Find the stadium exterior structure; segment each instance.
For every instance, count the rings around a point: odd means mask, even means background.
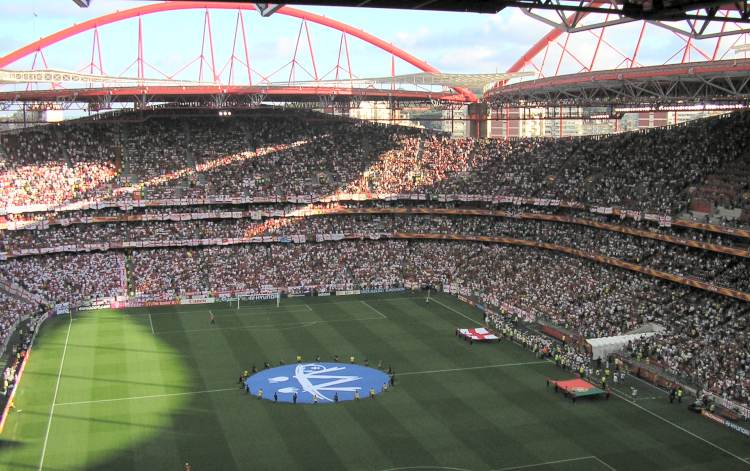
[[[657,109],[671,105],[689,106],[694,105],[746,105],[750,97],[750,59],[739,59],[696,63],[678,64],[587,72],[583,73],[557,76],[512,84],[490,90],[483,98],[495,108],[511,107],[560,106],[573,106],[596,107],[614,105],[617,112],[617,107],[643,107]]]
[[[347,36],[358,38],[402,61],[425,73],[437,74],[440,70],[396,46],[357,28],[323,16],[284,6],[274,10],[275,14],[301,19],[288,82],[283,83],[266,80],[253,84],[244,20],[240,12],[259,10],[253,3],[197,1],[169,1],[110,13],[66,28],[0,57],[0,68],[7,69],[22,59],[32,57],[47,69],[44,49],[86,32],[93,32],[89,73],[104,76],[99,28],[137,18],[138,23],[136,83],[106,82],[87,87],[61,86],[52,80],[51,87],[0,92],[0,104],[34,103],[40,106],[85,103],[92,109],[106,109],[114,103],[131,103],[135,107],[144,107],[151,103],[178,102],[200,104],[215,107],[253,105],[261,102],[314,103],[329,105],[334,102],[356,104],[365,101],[390,101],[394,107],[404,102],[473,103],[478,99],[469,89],[457,86],[440,90],[417,87],[406,89],[397,85],[394,62],[388,75],[395,80],[389,84],[369,85],[355,84],[352,74]],[[687,99],[725,102],[745,98],[750,67],[745,62],[721,61],[727,54],[728,41],[721,42],[723,35],[735,35],[735,40],[730,49],[747,34],[744,28],[722,26],[712,53],[705,53],[697,39],[677,33],[681,47],[666,62],[681,55],[680,64],[644,68],[638,59],[649,40],[646,33],[647,22],[643,22],[640,33],[631,37],[635,43],[630,54],[621,52],[632,47],[628,44],[612,44],[604,38],[605,30],[615,25],[601,21],[599,9],[610,5],[603,2],[590,2],[584,9],[567,17],[560,15],[566,27],[554,27],[508,68],[507,73],[533,72],[539,80],[512,84],[498,82],[482,97],[491,107],[546,106],[595,106],[627,102],[631,105],[664,104]],[[212,78],[190,84],[162,71],[158,84],[146,74],[147,67],[154,68],[145,61],[142,18],[152,14],[185,10],[204,11],[203,40],[209,51],[201,50],[200,61],[210,62]],[[233,38],[244,48],[244,58],[234,47],[228,64],[229,80],[225,80],[216,64],[210,12],[218,10],[238,12]],[[335,81],[327,80],[320,76],[307,22],[315,23],[342,33]],[[306,41],[313,67],[308,73],[313,80],[301,82],[292,80],[294,68],[304,69],[298,61],[298,49],[303,49]],[[570,41],[573,30],[593,35],[593,56],[589,58],[580,53]],[[602,56],[609,54],[623,59],[614,71],[592,72],[603,67]],[[234,67],[247,70],[248,83],[238,83]],[[554,47],[561,48],[559,59],[555,59]],[[693,55],[706,63],[691,62]],[[710,36],[705,28],[701,35]]]
[[[359,29],[325,17],[282,5],[272,13],[301,20],[293,56],[287,64],[267,76],[252,68],[243,12],[262,9],[251,3],[197,1],[169,1],[107,14],[57,32],[0,57],[0,70],[30,78],[25,90],[2,91],[0,87],[0,109],[23,111],[24,117],[12,123],[27,125],[26,111],[75,110],[95,112],[117,108],[143,109],[162,104],[217,109],[256,107],[265,102],[350,114],[365,101],[384,108],[375,120],[398,122],[398,110],[413,105],[441,110],[441,116],[420,116],[419,121],[451,121],[442,128],[454,132],[454,121],[466,121],[457,134],[506,138],[528,134],[556,136],[605,133],[678,123],[713,112],[747,106],[750,63],[747,59],[727,60],[749,33],[742,23],[725,22],[685,34],[648,21],[616,43],[604,33],[622,23],[621,18],[611,21],[598,9],[610,6],[602,2],[589,2],[588,8],[559,18],[565,25],[555,25],[508,68],[504,77],[497,76],[483,87],[437,80],[441,71],[396,46]],[[150,14],[189,11],[204,15],[203,39],[199,56],[173,73],[160,71],[145,60],[142,18]],[[137,57],[128,69],[138,68],[133,77],[106,75],[101,56],[106,57],[99,34],[103,26],[137,20]],[[92,34],[90,59],[76,82],[51,78],[39,86],[40,77],[57,77],[59,46],[45,58],[46,49],[70,39],[80,41],[82,33]],[[353,75],[347,37],[357,38],[390,55],[391,70],[377,79],[361,79]],[[210,13],[214,11],[237,12],[231,55],[222,69],[215,61],[214,43]],[[334,81],[320,68],[321,51],[314,50],[308,22],[341,33]],[[676,52],[666,46],[656,54],[647,48],[663,39],[650,36],[665,31],[679,39]],[[432,79],[431,85],[403,79],[420,74],[396,75],[397,59]],[[198,81],[184,80],[186,71],[196,60],[201,60]],[[663,65],[643,67],[640,57],[657,58]],[[8,70],[34,58],[31,71]],[[298,59],[307,48],[312,65],[306,67]],[[311,80],[296,81],[295,70],[306,73]],[[289,70],[283,81],[271,80],[281,70]],[[524,76],[535,80],[510,83]],[[730,12],[718,9],[726,21]],[[245,81],[239,78],[240,72],[248,74]],[[232,34],[232,28],[224,28],[224,34]],[[148,68],[160,74],[155,78]],[[453,111],[464,111],[457,118]],[[203,75],[204,62],[209,72]]]
[[[146,83],[141,17],[156,13],[186,10],[206,10],[204,37],[208,35],[214,85],[187,86],[183,83],[173,86],[165,85],[150,87],[144,83],[131,87],[107,87],[71,89],[54,86],[47,90],[27,90],[23,92],[5,92],[0,95],[0,102],[98,102],[106,106],[115,101],[129,101],[135,105],[177,100],[195,102],[200,100],[222,105],[232,96],[248,97],[250,103],[260,101],[316,101],[321,97],[347,97],[362,100],[444,101],[475,102],[477,97],[466,88],[456,87],[450,92],[398,90],[394,86],[384,91],[370,88],[358,89],[346,85],[352,80],[350,67],[348,78],[341,78],[341,86],[293,85],[290,77],[289,86],[271,86],[267,80],[265,84],[252,84],[244,23],[239,12],[256,9],[255,5],[229,2],[199,2],[183,1],[153,4],[107,14],[64,29],[18,49],[0,58],[0,68],[5,68],[19,60],[40,52],[45,48],[93,29],[92,59],[98,53],[98,65],[92,60],[90,70],[102,72],[101,46],[98,33],[100,27],[137,17],[139,24],[137,70],[136,79]],[[211,32],[209,10],[230,10],[238,12],[235,40],[240,33],[245,46],[245,60],[238,62],[247,67],[249,80],[247,87],[220,83],[214,61],[213,37]],[[303,22],[312,61],[315,82],[319,81],[313,48],[306,22],[312,22],[341,32],[346,55],[345,60],[349,62],[349,50],[346,35],[358,38],[382,50],[424,72],[439,73],[438,69],[395,46],[366,32],[335,20],[305,11],[285,7],[278,10],[277,14],[298,18]],[[298,47],[304,30],[301,26],[296,42]],[[297,65],[297,48],[296,50],[291,65]],[[231,68],[236,58],[233,51]],[[391,75],[395,76],[395,71],[392,65]],[[42,63],[47,63],[42,54]]]

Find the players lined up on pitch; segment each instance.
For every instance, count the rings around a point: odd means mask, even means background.
[[[270,375],[277,374],[272,377],[264,377],[254,364],[250,370],[244,370],[240,375],[238,382],[241,388],[249,395],[253,395],[258,399],[264,399],[264,392],[263,385],[278,386],[269,392],[273,395],[267,398],[277,402],[289,402],[295,405],[300,398],[301,402],[316,404],[320,401],[337,403],[341,400],[359,400],[361,396],[361,391],[369,388],[369,398],[375,399],[376,394],[386,392],[391,388],[395,386],[396,374],[391,366],[385,369],[381,360],[376,367],[383,385],[374,384],[368,372],[376,371],[368,367],[370,362],[366,359],[357,371],[357,375],[352,376],[345,366],[339,366],[340,360],[338,355],[334,355],[331,363],[321,363],[321,356],[316,356],[314,363],[305,363],[302,355],[297,354],[296,359],[297,365],[294,369],[294,377],[302,387],[302,391],[297,387],[280,387],[279,383],[286,383],[291,379],[285,375],[289,370],[284,368],[286,364],[284,360],[279,360],[279,366],[274,368],[266,360],[261,371],[271,370]],[[363,371],[365,372],[367,388],[358,382]],[[335,392],[332,397],[323,395],[318,388]],[[329,382],[323,384],[313,385],[311,379],[322,379]],[[357,365],[356,358],[352,354],[348,361],[348,365]],[[298,394],[305,394],[310,395],[302,400]],[[335,375],[339,371],[344,371],[343,375]],[[340,398],[339,392],[348,394]]]
[[[489,313],[485,318],[485,322],[498,333],[501,338],[506,338],[522,345],[534,352],[540,358],[545,358],[554,361],[555,365],[585,380],[593,386],[598,386],[608,400],[611,393],[611,384],[617,385],[624,382],[627,375],[627,367],[618,360],[612,361],[608,358],[603,361],[594,362],[590,354],[582,349],[578,349],[568,344],[557,341],[547,336],[527,330],[519,329],[515,323],[521,319],[512,320],[508,317]],[[670,403],[682,403],[685,392],[682,386],[678,384],[672,384],[669,390],[668,397]],[[707,398],[699,393],[702,408],[711,409],[712,405]],[[630,397],[634,402],[638,397],[638,389],[630,386]],[[575,402],[577,396],[574,390],[565,390],[565,394]],[[554,382],[555,393],[559,391],[557,382],[547,379],[547,386]]]
[[[174,119],[153,112],[153,118],[139,123],[97,121],[31,129],[3,135],[0,139],[0,201],[14,205],[45,203],[57,204],[87,198],[104,199],[138,197],[264,196],[282,194],[328,195],[338,190],[398,193],[421,190],[437,193],[505,194],[577,201],[588,204],[667,212],[684,209],[692,195],[730,207],[749,208],[747,179],[738,178],[747,167],[743,132],[750,118],[749,112],[691,122],[674,128],[570,139],[525,138],[513,140],[452,139],[420,130],[339,119],[300,111],[248,110],[234,113],[232,119],[195,115]]]

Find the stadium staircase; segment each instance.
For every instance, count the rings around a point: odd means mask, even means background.
[[[190,146],[186,145],[185,148],[185,159],[189,168],[195,169],[197,163],[194,152]],[[192,138],[191,129],[187,120],[183,121],[184,138],[186,143],[190,143]],[[178,191],[178,197],[181,196],[182,190],[184,188],[188,188],[191,184],[189,177],[185,177],[180,183]],[[195,183],[200,186],[206,186],[206,181],[204,173],[196,173],[196,179]]]
[[[0,142],[0,162],[7,162],[9,159],[9,157],[6,150],[4,145],[3,144],[1,139]]]
[[[64,142],[64,136],[61,127],[57,126],[52,126],[52,128],[55,140],[59,142]],[[72,167],[73,163],[71,160],[66,146],[60,146],[62,151],[64,161],[68,163]]]
[[[577,157],[577,149],[581,144],[577,144],[566,157],[550,175],[543,175],[543,183],[538,190],[532,193],[531,197],[539,197],[542,195],[554,194],[554,187],[559,180],[565,178],[564,173],[565,170],[572,169],[574,165],[578,163]],[[554,181],[547,180],[550,176],[554,177]]]
[[[132,278],[130,277],[133,272],[132,265],[132,255],[130,251],[125,252],[125,271],[126,287],[127,293],[131,293],[135,292]]]
[[[123,186],[128,186],[133,183],[130,171],[130,161],[126,146],[120,144],[123,142],[130,142],[130,137],[128,132],[129,126],[119,126],[119,131],[117,134],[121,150],[121,171],[120,175]]]
[[[722,219],[730,220],[750,218],[750,211],[746,210],[744,212],[732,207],[732,202],[730,201],[730,207],[724,207],[718,200],[733,200],[739,204],[746,193],[750,193],[750,146],[744,152],[731,161],[725,162],[719,167],[683,189],[679,194],[677,200],[687,202],[686,206],[678,208],[679,217],[690,219],[694,216],[699,216],[703,218],[708,214],[708,222],[716,224],[725,224]]]

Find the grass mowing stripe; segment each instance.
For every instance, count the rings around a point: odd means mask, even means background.
[[[326,324],[340,322],[358,322],[376,320],[383,320],[383,317],[369,317],[371,318],[353,319],[317,320],[313,321],[303,321],[280,323],[243,326],[225,327],[217,327],[201,329],[177,330],[157,331],[157,335],[176,333],[195,333],[226,330],[254,330],[262,328],[280,328],[279,331],[286,327],[287,328],[292,328],[309,327],[320,324]]]
[[[688,434],[706,443],[732,457],[746,464],[750,464],[750,461],[745,459],[704,438],[679,425],[644,407],[636,403],[629,400],[624,396],[613,390],[614,395],[638,408],[659,419]]]
[[[473,370],[508,367],[528,365],[541,364],[545,364],[549,362],[545,361],[536,361],[526,362],[510,363],[478,366],[459,368],[455,368],[436,370],[418,371],[399,373],[398,376],[405,376],[427,374],[467,371]]]
[[[596,456],[590,455],[591,456],[586,456],[574,458],[557,460],[550,461],[531,464],[518,466],[507,467],[491,470],[492,471],[508,471],[539,467],[551,465],[578,461],[589,460],[597,460]]]
[[[432,298],[433,302],[434,302],[443,307],[467,319],[476,324],[482,326],[481,322],[471,318],[468,316],[449,306],[441,302],[434,298]]]
[[[65,406],[100,403],[112,402],[130,400],[135,400],[176,396],[224,392],[232,390],[239,390],[235,387],[230,388],[224,388],[195,391],[191,391],[178,393],[169,393],[154,395],[150,395],[130,397],[123,397],[107,399],[84,401],[80,401],[61,403],[57,403],[56,406]],[[503,364],[485,365],[462,368],[456,368],[436,370],[419,371],[400,373],[397,376],[407,376],[425,374],[431,374],[449,372],[456,372],[483,369],[497,368],[528,365],[541,364],[548,363],[545,361],[534,361],[532,362],[510,363]]]
[[[7,430],[12,431],[13,445],[0,450],[0,470],[37,469],[45,433],[49,436],[43,471],[70,469],[108,469],[115,471],[180,469],[186,460],[196,469],[243,469],[245,463],[258,463],[258,469],[326,469],[333,470],[432,469],[481,471],[589,455],[591,459],[517,469],[521,471],[564,469],[612,470],[616,469],[749,469],[748,464],[685,433],[676,433],[670,423],[645,416],[621,400],[572,406],[569,401],[558,401],[543,384],[554,369],[512,342],[471,346],[454,338],[456,325],[477,326],[464,316],[482,321],[480,314],[441,294],[426,304],[423,297],[384,298],[380,296],[287,303],[290,312],[256,304],[253,310],[223,311],[216,305],[203,306],[217,314],[217,328],[284,323],[252,330],[228,329],[212,335],[185,334],[183,330],[209,328],[206,316],[184,306],[180,316],[169,308],[140,308],[130,316],[107,310],[103,316],[75,316],[77,332],[65,340],[68,318],[54,320],[55,336],[42,335],[19,399],[24,413],[11,415]],[[309,357],[350,354],[393,365],[405,379],[391,392],[370,400],[333,407],[278,407],[243,394],[236,382],[236,373],[263,359],[288,359],[297,352]],[[644,399],[636,403],[747,459],[743,437],[682,411]],[[340,321],[380,317],[366,303],[388,317],[388,321],[352,323]],[[666,397],[635,380],[629,383],[652,397]],[[104,400],[102,404],[59,406],[70,401]],[[45,427],[52,403],[55,433]],[[161,374],[142,366],[161,364]],[[66,382],[54,386],[61,368]],[[157,332],[177,329],[183,332],[160,336]],[[113,326],[114,319],[122,322],[126,333]],[[63,341],[68,345],[62,368]],[[312,328],[306,325],[313,320],[323,320]],[[380,420],[382,408],[390,417]],[[211,387],[228,390],[214,394]]]
[[[59,386],[61,379],[70,333],[72,325],[72,314],[71,316],[68,325],[65,342],[58,372],[55,389],[52,402],[50,409],[49,416],[46,428],[45,436],[38,469],[41,471],[43,468],[46,452],[52,420],[54,413],[55,405],[59,390]]]
[[[305,311],[307,310],[299,306],[295,306],[280,308],[272,307],[245,307],[229,309],[198,310],[184,311],[172,311],[164,313],[162,315],[177,314],[181,315],[198,314],[205,314],[213,312],[216,314],[229,313],[240,316],[256,316],[274,314],[274,315],[290,313],[296,313]],[[251,312],[253,311],[261,311],[259,312]]]
[[[384,319],[387,319],[387,316],[377,309],[365,301],[361,301],[361,303],[365,305],[378,314]]]

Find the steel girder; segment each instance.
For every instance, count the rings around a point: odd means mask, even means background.
[[[644,106],[655,108],[662,106],[712,104],[745,104],[750,102],[750,59],[712,62],[680,64],[621,70],[612,70],[561,76],[519,83],[495,89],[485,95],[485,99],[494,108],[519,108],[557,106],[595,107],[614,105],[635,107]]]

